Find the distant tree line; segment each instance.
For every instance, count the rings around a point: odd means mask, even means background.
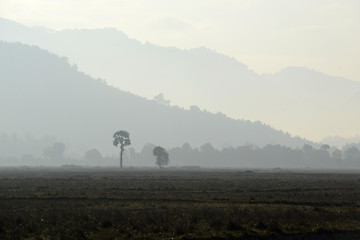
[[[266,168],[274,168],[278,167],[283,168],[354,168],[352,167],[360,168],[360,153],[359,146],[353,145],[348,145],[342,150],[325,145],[322,145],[319,149],[308,144],[304,144],[303,148],[293,149],[289,147],[278,145],[268,145],[262,148],[253,145],[249,145],[236,147],[227,147],[220,150],[216,149],[209,143],[204,144],[199,148],[193,148],[186,142],[182,147],[168,148],[168,152],[171,157],[171,166],[190,166],[215,167]],[[155,146],[152,144],[146,144],[140,152],[130,151],[130,162],[140,164],[146,159],[150,159],[152,154],[152,150]]]
[[[130,143],[129,133],[119,131],[118,134],[114,134],[113,143],[120,147],[120,164],[123,160],[126,166],[152,166],[156,165],[161,168],[169,164],[171,166],[229,167],[248,168],[320,168],[360,168],[360,143],[346,145],[341,150],[326,144],[318,147],[306,144],[301,148],[294,148],[278,145],[267,145],[261,148],[253,145],[249,145],[234,147],[226,147],[222,149],[216,149],[209,142],[197,148],[193,148],[189,143],[184,143],[181,147],[165,148],[151,144],[146,144],[141,151],[137,151],[133,148],[129,147]],[[66,145],[51,138],[41,140],[37,140],[30,137],[27,141],[14,135],[0,134],[0,166],[25,165],[55,165],[57,166],[67,164],[94,166],[114,166],[119,159],[119,157],[113,156],[103,156],[98,149],[92,148],[85,152],[83,156],[75,159],[67,157],[66,150]],[[20,146],[22,153],[16,150],[16,146]],[[36,152],[32,151],[31,147],[36,148]]]

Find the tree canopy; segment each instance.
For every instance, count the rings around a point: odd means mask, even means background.
[[[163,166],[168,164],[169,162],[169,155],[165,149],[160,146],[156,146],[153,150],[153,155],[156,156],[156,165],[157,165],[161,168],[163,168]]]
[[[122,169],[123,165],[123,155],[124,147],[129,145],[131,144],[128,131],[121,130],[120,131],[116,131],[113,135],[113,145],[116,146],[120,145],[120,166]]]

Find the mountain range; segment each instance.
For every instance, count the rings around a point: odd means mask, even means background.
[[[280,144],[295,147],[300,147],[304,144],[310,142],[272,128],[260,122],[253,122],[242,120],[234,120],[221,113],[215,114],[201,110],[195,106],[188,110],[153,100],[146,99],[110,86],[104,81],[100,79],[95,79],[84,73],[78,71],[75,65],[71,65],[66,58],[58,56],[38,47],[15,43],[0,42],[0,101],[1,117],[0,132],[17,133],[26,133],[36,136],[50,135],[69,145],[70,152],[78,156],[92,148],[96,148],[104,154],[117,154],[118,150],[112,146],[112,134],[118,130],[126,130],[131,134],[132,146],[139,150],[147,143],[151,143],[167,147],[180,146],[185,143],[189,143],[195,148],[209,142],[215,147],[234,146],[253,144],[260,146],[268,144]]]
[[[182,50],[172,47],[162,47],[147,43],[143,43],[130,38],[120,31],[108,28],[102,29],[84,29],[55,31],[48,29],[36,27],[31,28],[6,19],[0,19],[0,39],[9,42],[18,42],[35,45],[61,56],[66,56],[73,67],[95,78],[106,79],[107,84],[149,99],[161,93],[167,98],[171,100],[171,105],[187,108],[194,105],[213,113],[222,112],[234,119],[248,119],[253,122],[260,120],[278,129],[290,132],[294,135],[306,136],[310,138],[319,140],[320,136],[336,135],[351,136],[359,134],[360,130],[360,112],[358,108],[360,101],[360,83],[342,78],[331,76],[302,67],[289,67],[275,74],[258,75],[242,63],[232,58],[205,48],[188,49]]]

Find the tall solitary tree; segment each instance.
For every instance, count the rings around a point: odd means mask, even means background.
[[[161,168],[165,165],[167,165],[169,161],[169,155],[165,149],[160,146],[156,146],[153,150],[153,155],[156,156],[157,160],[156,161],[156,165],[157,165]]]
[[[124,147],[129,145],[131,144],[128,131],[121,130],[116,132],[115,132],[113,136],[113,145],[117,147],[119,144],[120,150],[120,166],[122,169],[123,165],[123,155]]]

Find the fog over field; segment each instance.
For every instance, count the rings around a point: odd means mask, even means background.
[[[79,24],[78,18],[70,17],[66,24],[61,17],[57,22],[48,15],[41,21],[36,17],[24,19],[9,1],[2,1],[0,6],[7,7],[0,10],[0,151],[1,165],[60,165],[64,164],[87,165],[116,165],[119,151],[113,144],[113,134],[122,129],[129,132],[131,143],[123,149],[126,166],[153,166],[155,161],[151,151],[154,146],[163,146],[170,154],[169,166],[260,167],[316,167],[345,168],[358,167],[360,163],[360,80],[352,67],[357,48],[353,41],[338,39],[333,35],[340,29],[324,12],[338,9],[338,16],[348,13],[349,23],[339,20],[338,24],[352,29],[352,39],[358,39],[359,20],[348,7],[359,8],[358,2],[346,1],[341,5],[325,1],[321,4],[315,3],[311,9],[309,1],[297,2],[299,9],[299,22],[289,20],[288,32],[274,22],[268,22],[278,27],[273,32],[277,38],[258,23],[253,23],[257,33],[251,33],[249,26],[244,28],[254,39],[253,43],[258,49],[251,47],[248,37],[241,38],[242,34],[235,30],[234,39],[240,40],[236,45],[233,39],[221,43],[227,47],[212,48],[218,45],[200,35],[212,29],[214,35],[219,32],[219,26],[228,22],[221,16],[213,14],[219,25],[198,13],[207,26],[205,31],[189,11],[188,25],[173,20],[184,16],[181,10],[170,10],[167,19],[163,14],[169,6],[165,4],[157,10],[163,25],[173,31],[158,32],[158,40],[153,42],[131,36],[140,36],[137,30],[125,32],[115,20],[94,22],[102,13]],[[277,54],[293,54],[288,63],[282,61],[280,68],[266,72],[263,61],[269,57],[270,45]],[[232,8],[250,13],[262,5],[258,0],[241,4],[229,1],[218,9]],[[52,12],[54,6],[59,6],[58,13],[65,11],[64,5],[45,5],[46,1],[38,0],[28,13],[43,9]],[[319,20],[314,17],[316,11],[330,22],[310,29],[312,25],[304,20],[307,12],[315,25]],[[108,5],[92,1],[91,8],[102,6],[104,11],[115,19],[114,13],[108,9]],[[334,64],[352,69],[351,79],[342,70],[332,71]],[[283,44],[283,48],[257,40],[265,37]],[[340,62],[313,64],[322,59],[339,60],[341,55],[345,58]],[[304,29],[302,37],[295,38],[289,29]],[[219,4],[212,1],[214,5],[202,3],[194,6],[194,11],[204,4],[205,9],[211,9]],[[256,70],[254,58],[261,55],[261,51],[269,55],[264,58],[259,57],[258,67],[264,70]],[[184,31],[201,43],[192,43],[184,39]],[[238,19],[234,9],[234,19],[241,27],[249,16],[244,15],[244,19]],[[134,9],[140,6],[149,7],[146,2],[136,7],[128,3],[121,7]],[[275,13],[274,7],[282,1],[270,5],[262,3]],[[150,41],[157,34],[144,31]],[[283,2],[283,9],[292,12],[293,8]],[[79,3],[67,3],[78,12]],[[196,35],[190,26],[204,31]],[[350,33],[344,30],[338,33],[348,38]],[[87,8],[78,17],[90,15]],[[257,20],[267,22],[266,14]],[[176,31],[183,43],[173,37]],[[302,52],[309,60],[307,65],[303,60]],[[315,35],[321,32],[325,29],[328,35]],[[239,56],[239,49],[242,45],[244,54]],[[130,30],[128,25],[123,21],[124,29]],[[283,42],[288,37],[293,44]],[[152,6],[160,6],[160,0]],[[247,58],[251,64],[252,68],[247,65]],[[312,37],[314,45],[308,43]],[[120,5],[113,5],[121,11]],[[229,50],[232,46],[234,55]],[[315,45],[322,49],[318,51]]]

